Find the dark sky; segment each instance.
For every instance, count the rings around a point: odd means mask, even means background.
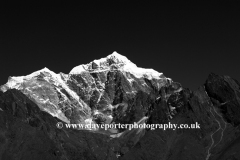
[[[152,68],[180,83],[185,87],[193,89],[197,89],[206,79],[210,72],[222,75],[228,75],[240,81],[240,76],[239,72],[240,66],[239,58],[240,52],[240,4],[235,1],[216,2],[207,4],[201,3],[196,4],[184,3],[155,3],[141,2],[129,3],[129,1],[120,0],[113,3],[71,4],[47,4],[42,3],[36,4],[29,4],[1,5],[0,10],[0,53],[1,57],[0,66],[0,84],[6,83],[9,76],[17,76],[26,75],[45,67],[57,73],[61,72],[65,73],[69,73],[72,68],[78,65],[89,63],[90,61],[104,57],[115,51],[125,56],[140,67],[147,68]]]

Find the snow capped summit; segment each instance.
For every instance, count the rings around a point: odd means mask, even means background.
[[[70,122],[67,117],[66,118],[61,111],[67,109],[64,107],[58,107],[63,104],[71,106],[74,101],[74,106],[79,106],[83,110],[88,110],[87,105],[80,99],[78,95],[69,88],[66,83],[67,76],[62,73],[57,74],[45,67],[45,68],[34,72],[26,76],[12,77],[8,77],[8,82],[0,87],[0,89],[4,92],[10,89],[16,89],[20,90],[31,99],[36,102],[41,109],[62,120],[66,122]]]
[[[11,76],[8,78],[8,82],[5,85],[1,86],[1,90],[5,92],[7,89],[11,89],[15,88],[16,89],[20,89],[18,88],[22,86],[21,85],[24,81],[29,80],[34,77],[42,73],[42,74],[45,73],[49,73],[53,75],[57,75],[55,73],[51,71],[47,68],[46,67],[42,69],[34,72],[26,76],[22,76],[14,77],[16,76]]]
[[[140,78],[142,77],[150,79],[154,78],[155,79],[160,79],[164,77],[163,74],[156,71],[152,69],[147,69],[138,67],[128,59],[124,56],[116,52],[113,52],[113,53],[104,58],[103,58],[96,60],[93,61],[88,64],[82,65],[77,66],[72,69],[69,74],[80,74],[83,72],[99,72],[113,70],[119,70],[123,72],[127,72],[133,74],[135,77]]]
[[[115,69],[117,69],[124,65],[130,64],[134,65],[136,64],[134,64],[124,56],[121,55],[116,52],[113,52],[113,53],[104,58],[103,58],[96,60],[93,61],[87,64],[80,65],[75,67],[71,70],[69,74],[82,74],[80,73],[88,71],[95,72],[99,72],[109,70],[115,66]]]
[[[107,56],[107,58],[113,60],[115,64],[116,63],[121,63],[125,64],[132,63],[131,61],[127,59],[128,58],[120,54],[115,51],[113,53]]]

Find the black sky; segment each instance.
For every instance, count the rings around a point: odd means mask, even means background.
[[[104,57],[115,51],[125,56],[140,67],[147,68],[152,68],[180,83],[185,87],[196,89],[204,82],[210,72],[222,75],[228,75],[240,81],[240,76],[239,71],[240,65],[239,61],[240,49],[240,4],[236,1],[213,2],[193,4],[187,3],[157,3],[139,2],[131,3],[121,0],[113,3],[63,4],[58,3],[54,4],[29,4],[1,5],[0,18],[1,16],[0,29],[0,52],[1,56],[0,69],[0,84],[6,83],[8,76],[17,76],[26,75],[45,67],[57,73],[61,72],[65,73],[69,73],[72,68],[78,65],[89,63],[90,61]]]

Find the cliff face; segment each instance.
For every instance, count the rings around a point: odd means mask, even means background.
[[[192,159],[207,160],[213,159],[220,160],[232,160],[240,158],[239,149],[240,99],[240,83],[227,76],[221,76],[210,74],[205,83],[195,91],[191,91],[154,70],[139,68],[123,56],[115,53],[106,58],[94,61],[86,65],[77,66],[68,74],[56,74],[46,68],[25,77],[9,77],[9,82],[1,87],[0,98],[0,160],[19,160],[32,159],[37,160],[52,159],[61,160],[88,159],[110,160],[119,159],[180,160]],[[84,130],[65,128],[60,129],[55,125],[59,122],[65,124],[69,123],[92,124],[147,124],[189,124],[199,124],[200,128],[152,129],[133,129],[119,128],[106,130],[100,129]]]

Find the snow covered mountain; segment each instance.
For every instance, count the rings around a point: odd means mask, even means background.
[[[134,101],[140,92],[147,94],[154,92],[158,92],[162,87],[171,85],[176,88],[173,89],[178,92],[182,89],[180,85],[172,82],[171,78],[166,78],[163,74],[151,69],[146,69],[138,67],[124,56],[121,55],[116,52],[114,52],[105,58],[93,61],[88,64],[80,65],[72,69],[69,74],[65,74],[61,73],[57,74],[46,68],[43,69],[26,76],[16,77],[10,77],[7,83],[0,88],[3,92],[14,88],[19,90],[26,95],[38,105],[41,110],[45,111],[67,123],[80,123],[84,124],[93,123],[111,123],[124,120],[123,116],[133,108],[128,101]],[[133,119],[128,121],[130,123],[136,122],[142,119],[148,110],[148,106],[143,106],[145,111]]]
[[[0,160],[23,160],[27,159],[42,160],[73,160],[77,159],[90,160],[127,160],[131,159],[162,160],[232,160],[239,159],[240,121],[240,83],[227,76],[221,76],[211,73],[204,84],[199,87],[195,92],[184,87],[152,69],[146,69],[138,67],[124,56],[115,52],[105,58],[93,61],[88,64],[80,65],[72,69],[69,74],[55,73],[46,68],[26,76],[16,77],[10,77],[7,83],[1,86],[0,97]],[[167,129],[157,128],[152,130],[147,128],[134,128],[130,130],[119,127],[114,129],[88,128],[81,130],[66,128],[59,129],[55,124],[61,121],[65,124],[69,123],[92,124],[126,124],[169,125],[174,124],[178,126],[199,123],[200,128],[183,128]]]

